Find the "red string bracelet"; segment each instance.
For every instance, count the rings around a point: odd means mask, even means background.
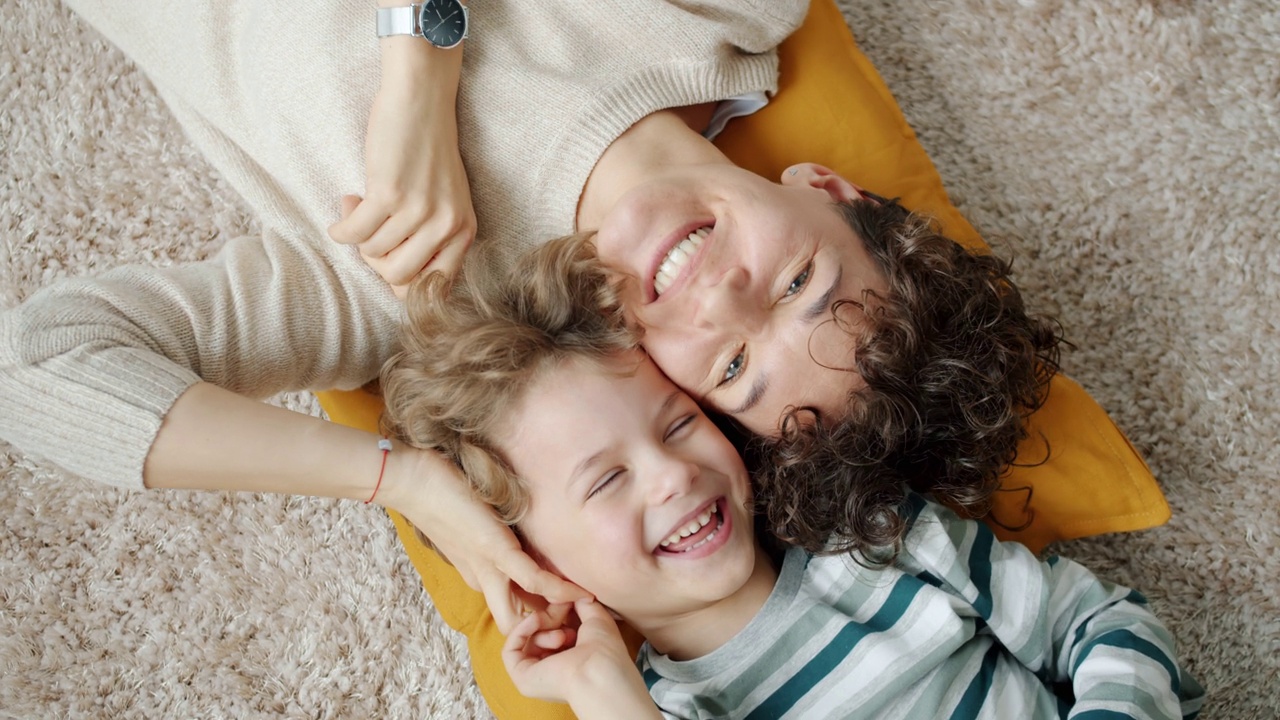
[[[382,459],[378,479],[372,494],[368,500],[363,502],[368,505],[372,502],[380,488],[385,472],[388,455],[392,448],[391,441],[385,438],[381,438],[378,442],[377,446],[382,453]]]

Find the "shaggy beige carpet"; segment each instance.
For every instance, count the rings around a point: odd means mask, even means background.
[[[1066,369],[1095,395],[1148,458],[1174,508],[1173,522],[1154,531],[1075,542],[1058,550],[1144,592],[1179,639],[1183,658],[1211,691],[1206,718],[1280,717],[1280,450],[1280,267],[1274,233],[1280,210],[1280,11],[1272,0],[955,0],[841,0],[855,35],[885,76],[963,211],[997,244],[1016,254],[1020,279],[1035,306],[1058,314],[1078,348],[1066,357]],[[383,514],[362,504],[223,494],[131,493],[92,486],[6,446],[0,448],[0,717],[484,717],[488,713],[470,681],[465,648],[433,611]],[[200,258],[254,225],[231,192],[190,148],[140,73],[57,2],[3,0],[0,14],[0,304],[13,306],[42,284],[128,262],[169,263]],[[302,411],[319,412],[307,395],[279,400]]]

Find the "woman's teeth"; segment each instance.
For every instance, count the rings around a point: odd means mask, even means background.
[[[673,282],[683,267],[701,245],[704,239],[710,233],[710,227],[703,227],[689,234],[686,238],[675,245],[662,260],[654,278],[654,287],[656,295],[661,295]]]
[[[718,504],[712,504],[711,506],[681,529],[674,532],[665,540],[659,546],[665,549],[694,534],[703,528],[710,522],[712,518],[718,515]],[[710,537],[710,535],[702,541],[704,542]]]

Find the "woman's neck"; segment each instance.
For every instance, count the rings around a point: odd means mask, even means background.
[[[664,618],[653,626],[633,620],[633,625],[657,651],[677,661],[691,660],[709,654],[728,642],[751,622],[765,605],[777,582],[778,571],[763,548],[757,543],[754,569],[744,585],[731,595],[685,616],[674,618]]]
[[[655,112],[641,119],[611,143],[601,156],[588,177],[579,200],[576,222],[578,230],[597,229],[605,216],[619,198],[631,189],[645,182],[656,173],[676,165],[693,165],[713,163],[731,163],[729,159],[695,129],[705,127],[710,115],[710,104]]]

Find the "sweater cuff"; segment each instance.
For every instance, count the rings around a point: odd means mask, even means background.
[[[166,414],[180,396],[200,379],[194,373],[162,357],[138,349],[117,347],[84,354],[73,352],[30,365],[19,365],[0,376],[0,434],[23,451],[55,462],[63,468],[92,481],[129,489],[143,489],[143,467]]]

